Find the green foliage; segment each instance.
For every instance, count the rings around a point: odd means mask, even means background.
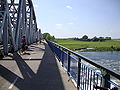
[[[105,40],[111,40],[111,37],[105,37]]]
[[[105,40],[104,37],[99,37],[99,41],[104,41]]]
[[[84,40],[88,40],[88,36],[86,35],[85,35],[80,39]]]
[[[43,36],[44,39],[54,41],[55,39],[55,37],[50,35],[49,33],[44,33]]]
[[[99,41],[99,37],[98,39],[96,36],[92,38],[92,41]]]
[[[96,37],[96,36],[90,39],[90,37],[89,39],[87,35],[84,35],[83,37],[79,39],[80,38],[74,38],[74,40],[85,41],[100,41],[111,40],[111,37]]]

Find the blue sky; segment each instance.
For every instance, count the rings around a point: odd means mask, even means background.
[[[86,34],[87,35],[91,38],[95,36],[102,36],[106,37],[109,36],[113,38],[120,38],[120,0],[32,0],[35,8],[35,11],[37,19],[38,27],[41,28],[42,32],[42,33],[47,32],[53,35],[57,38],[64,38],[77,37],[81,37]]]

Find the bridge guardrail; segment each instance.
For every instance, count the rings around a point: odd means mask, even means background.
[[[101,87],[105,88],[105,89],[106,90],[106,89],[107,88],[111,89],[109,88],[115,87],[120,90],[120,74],[109,69],[93,61],[92,60],[85,57],[73,51],[68,49],[53,42],[49,41],[48,42],[47,40],[48,44],[53,52],[57,57],[62,64],[62,66],[66,69],[68,73],[71,77],[73,81],[77,87],[78,89],[85,90],[93,90],[97,88],[95,87]],[[114,77],[115,79],[112,78]]]

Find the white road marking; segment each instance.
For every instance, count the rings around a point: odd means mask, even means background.
[[[30,74],[27,72],[28,76],[31,78],[32,78]]]
[[[12,88],[16,82],[18,78],[17,76],[16,78],[12,84],[10,85],[8,89],[12,89]]]

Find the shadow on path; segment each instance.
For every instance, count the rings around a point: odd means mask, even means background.
[[[15,53],[13,54],[13,58],[16,62],[18,67],[19,67],[19,69],[23,76],[23,78],[21,78],[11,71],[4,67],[5,66],[0,65],[0,75],[5,79],[11,83],[13,83],[14,79],[18,77],[18,79],[16,83],[15,82],[15,86],[21,90],[65,90],[64,87],[62,79],[60,73],[56,60],[52,52],[49,47],[45,42],[44,44],[45,46],[44,55],[42,59],[39,59],[36,61],[41,60],[41,62],[37,71],[37,73],[34,73],[33,71],[25,61],[26,60],[28,59],[25,59],[25,60],[17,53]],[[39,52],[40,54],[40,51]]]
[[[61,76],[59,70],[59,68],[58,68],[56,60],[52,52],[49,47],[46,43],[44,43],[45,47],[44,57],[43,55],[42,61],[38,69],[36,77],[33,79],[33,83],[32,84],[34,87],[32,87],[32,90],[37,90],[38,88],[37,87],[41,87],[40,88],[42,90],[65,90],[64,87]],[[34,82],[38,81],[37,82],[39,83],[37,85],[39,86],[36,87],[36,84]]]

